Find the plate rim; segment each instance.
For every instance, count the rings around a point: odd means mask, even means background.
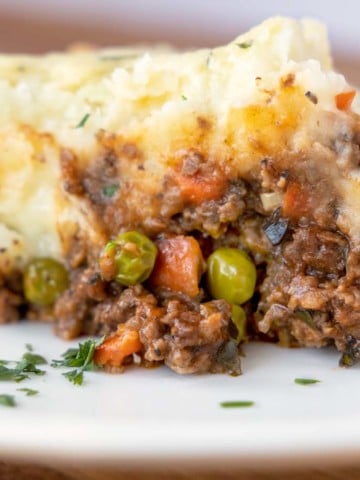
[[[188,465],[202,467],[226,466],[248,468],[300,467],[323,464],[338,465],[358,461],[360,452],[360,414],[355,418],[351,416],[332,422],[330,418],[316,423],[299,420],[280,425],[275,421],[268,422],[266,431],[260,423],[244,422],[240,428],[229,428],[229,423],[219,422],[213,425],[197,425],[196,429],[190,422],[167,422],[167,425],[157,426],[151,422],[128,422],[122,425],[105,426],[98,422],[87,422],[69,423],[69,418],[63,416],[50,423],[43,422],[39,429],[39,422],[34,420],[26,421],[21,414],[16,421],[11,420],[2,427],[7,433],[6,437],[0,437],[0,448],[3,457],[19,460],[43,461],[57,463],[76,460],[79,464],[98,465],[137,466],[140,461],[143,466],[176,465]],[[86,436],[87,442],[74,451],[73,443],[68,443],[69,434],[73,436]],[[298,440],[297,444],[291,441],[290,448],[284,448],[290,438],[295,436]],[[50,439],[55,428],[56,438]],[[172,439],[167,438],[170,431]],[[209,438],[215,439],[209,443]],[[139,438],[139,431],[143,432]]]

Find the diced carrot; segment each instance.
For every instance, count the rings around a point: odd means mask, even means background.
[[[310,195],[309,192],[298,183],[294,182],[290,182],[285,192],[283,199],[283,213],[285,217],[292,219],[297,220],[304,216],[308,216],[311,215],[312,208]]]
[[[205,201],[207,201],[219,198],[224,193],[226,186],[226,177],[219,172],[210,172],[206,174],[198,172],[196,174],[190,175],[181,174],[177,176],[175,180],[179,187],[185,203],[189,203],[193,205],[198,205]]]
[[[201,320],[199,326],[199,330],[204,337],[209,339],[209,338],[217,336],[221,330],[221,326],[223,321],[223,315],[219,312],[213,313],[206,317]]]
[[[199,292],[199,284],[201,276],[203,272],[204,262],[199,244],[195,238],[188,236],[180,236],[176,236],[163,238],[156,242],[158,249],[158,254],[154,268],[150,278],[150,284],[154,287],[162,287],[186,294],[192,297],[196,296]]]
[[[353,100],[356,94],[356,90],[350,90],[352,91],[343,92],[336,95],[335,98],[336,107],[340,110],[346,110],[350,109]]]
[[[137,331],[126,326],[126,324],[121,324],[115,333],[104,340],[104,342],[96,348],[94,356],[94,363],[98,365],[111,366],[121,366],[124,359],[128,356],[141,350],[142,345],[139,339],[139,335]]]

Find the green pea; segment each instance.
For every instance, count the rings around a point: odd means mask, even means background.
[[[223,299],[232,304],[241,305],[252,297],[255,289],[256,279],[256,269],[254,264],[249,257],[244,251],[234,248],[227,248],[223,247],[214,251],[209,257],[207,263],[207,282],[209,291],[212,296],[217,299]]]
[[[114,280],[123,285],[128,286],[141,283],[149,277],[153,269],[157,254],[157,249],[154,243],[146,236],[136,231],[132,231],[123,233],[107,244],[100,256],[99,265],[101,274],[106,281]]]
[[[23,286],[25,298],[31,303],[42,306],[48,306],[52,305],[60,294],[67,289],[69,284],[68,273],[64,266],[57,261],[51,258],[37,258],[30,262],[24,272],[23,281]]]
[[[238,344],[245,339],[246,335],[246,320],[247,322],[246,314],[243,308],[237,305],[232,305],[231,318],[232,321],[236,327],[237,331],[236,341]]]

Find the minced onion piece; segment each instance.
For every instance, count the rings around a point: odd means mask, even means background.
[[[276,208],[280,206],[281,206],[283,197],[282,193],[278,192],[267,192],[269,193],[264,193],[260,194],[260,197],[264,210],[268,212],[272,211]]]

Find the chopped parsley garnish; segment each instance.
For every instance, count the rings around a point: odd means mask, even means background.
[[[76,126],[75,128],[80,128],[84,127],[88,120],[90,116],[90,113],[88,113],[84,115],[80,121]]]
[[[19,361],[14,361],[0,360],[0,381],[13,381],[17,383],[21,382],[22,380],[29,379],[31,374],[36,375],[43,375],[47,373],[36,366],[48,363],[43,356],[33,353],[33,347],[29,344],[25,345],[27,351],[24,353]],[[13,395],[1,394],[0,397],[0,405],[12,407],[16,406],[15,398]],[[16,390],[23,392],[28,396],[33,396],[38,394],[38,391],[30,388],[20,388]]]
[[[0,394],[0,405],[6,406],[9,407],[15,407],[16,405],[15,399],[13,395],[5,394]]]
[[[320,383],[320,380],[307,378],[295,378],[293,382],[299,385],[309,385],[313,384]]]
[[[12,381],[19,382],[25,379],[29,378],[29,375],[25,374],[19,369],[13,368],[9,368],[3,365],[0,365],[0,381]]]
[[[118,191],[119,187],[119,184],[115,183],[117,184],[111,184],[104,187],[102,191],[103,195],[110,198],[114,196],[114,194]]]
[[[186,101],[187,99],[187,97],[183,94],[181,95],[182,99],[182,100]]]
[[[79,385],[79,386],[83,384],[83,370],[81,369],[77,369],[73,370],[63,373],[64,378],[65,377],[71,382],[75,385]]]
[[[33,364],[34,365],[42,365],[47,364],[47,361],[43,356],[29,352],[28,352],[23,355],[22,359],[27,361],[28,362]]]
[[[35,364],[25,359],[24,359],[16,363],[15,370],[19,371],[20,375],[26,374],[28,373],[32,373],[35,375],[45,375],[46,371],[37,368]]]
[[[78,348],[71,348],[62,354],[63,360],[52,360],[51,366],[56,368],[61,367],[70,367],[75,369],[64,373],[63,374],[68,380],[76,385],[82,385],[83,381],[83,373],[94,368],[93,358],[96,347],[102,343],[104,339],[104,337],[99,340],[89,339],[83,343],[79,343]]]
[[[220,405],[223,408],[244,408],[251,407],[255,405],[255,402],[253,401],[223,401],[225,402],[221,402]]]
[[[213,52],[214,51],[210,50],[207,56],[206,61],[206,66],[209,67],[211,59],[213,55]]]
[[[27,395],[25,396],[34,396],[38,394],[39,393],[38,390],[36,390],[28,388],[20,388],[16,390],[22,392],[23,392]]]
[[[47,372],[36,367],[38,365],[47,363],[44,357],[30,352],[27,346],[28,351],[23,354],[22,358],[18,361],[10,361],[0,360],[0,381],[11,381],[20,382],[23,380],[30,378],[29,374],[39,375],[43,375]]]
[[[253,40],[250,40],[246,41],[239,43],[235,44],[240,48],[243,49],[247,49],[251,47],[253,43]]]

